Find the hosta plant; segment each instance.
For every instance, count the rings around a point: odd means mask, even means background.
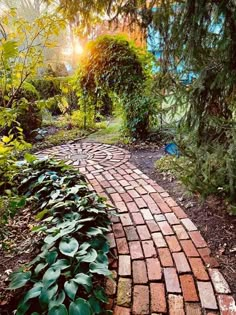
[[[32,211],[39,223],[32,228],[32,233],[40,233],[42,237],[41,251],[30,263],[11,275],[10,289],[14,290],[25,286],[27,290],[18,306],[16,314],[21,315],[25,314],[74,315],[107,314],[102,305],[108,301],[102,286],[105,277],[111,276],[108,266],[108,258],[109,246],[105,235],[109,230],[110,221],[108,217],[107,207],[102,199],[93,192],[89,190],[84,177],[75,170],[59,162],[48,160],[35,160],[23,168],[15,180],[18,184],[18,193],[26,197],[32,207]]]

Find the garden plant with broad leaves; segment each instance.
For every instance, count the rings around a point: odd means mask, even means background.
[[[10,289],[14,290],[25,287],[26,292],[19,303],[16,314],[20,315],[29,314],[44,314],[75,315],[110,314],[104,310],[103,304],[108,302],[103,286],[104,277],[111,277],[111,273],[108,268],[108,259],[109,245],[105,235],[109,230],[110,221],[108,215],[108,207],[100,197],[88,189],[87,184],[83,176],[70,167],[62,163],[51,160],[37,160],[28,155],[27,158],[30,162],[22,166],[19,174],[15,176],[14,181],[18,183],[17,190],[19,195],[26,197],[27,202],[32,208],[32,214],[36,217],[38,224],[32,228],[32,233],[39,233],[42,240],[40,252],[32,261],[10,276]]]

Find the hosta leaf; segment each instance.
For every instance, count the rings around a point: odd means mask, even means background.
[[[91,290],[92,286],[92,281],[91,276],[89,276],[83,273],[78,273],[80,274],[77,274],[73,280],[75,282],[78,284],[82,285],[88,292]]]
[[[64,287],[66,293],[72,301],[75,297],[78,289],[78,284],[72,280],[68,280],[70,281],[65,282]]]
[[[60,241],[59,248],[61,253],[65,255],[70,257],[74,257],[75,254],[78,250],[79,246],[78,242],[75,238],[71,237],[65,237]]]
[[[45,273],[42,280],[45,287],[46,288],[50,287],[55,281],[59,278],[61,271],[60,269],[52,268],[52,267],[48,269]]]
[[[41,184],[44,180],[46,177],[46,176],[47,175],[43,174],[39,176],[38,179],[38,183]]]
[[[55,306],[49,310],[48,315],[68,315],[68,312],[64,304],[56,306]]]
[[[49,251],[45,258],[46,258],[47,263],[50,265],[54,263],[58,255],[58,252],[56,251]]]
[[[56,261],[51,267],[54,267],[52,268],[63,270],[69,267],[70,265],[69,261],[65,259],[60,259]]]
[[[102,309],[101,307],[101,303],[93,296],[91,297],[90,297],[88,301],[92,309],[93,313],[98,314],[100,314]]]
[[[41,293],[39,297],[39,301],[42,306],[44,307],[49,304],[50,300],[54,297],[57,292],[58,288],[58,285],[57,284],[51,287],[52,288],[47,288],[43,287]]]
[[[28,272],[18,272],[11,274],[10,279],[11,282],[10,283],[9,289],[13,289],[11,290],[17,289],[22,287],[30,280],[31,276],[31,271],[26,271]]]
[[[36,267],[34,271],[37,276],[41,270],[42,271],[48,264],[49,263],[47,263],[39,263]]]
[[[88,252],[84,256],[80,256],[78,257],[78,261],[82,262],[86,262],[90,263],[95,261],[97,257],[97,251],[95,249],[91,248],[90,248]]]
[[[108,269],[108,268],[107,264],[106,264],[95,262],[91,263],[90,264],[90,271],[91,273],[95,273],[106,276],[110,276],[111,274],[111,273]]]
[[[69,307],[69,315],[92,315],[92,311],[89,303],[85,300],[81,298],[78,298],[76,301],[71,303]]]
[[[66,297],[64,290],[62,290],[62,291],[51,299],[49,303],[49,309],[50,309],[55,306],[63,304],[64,301]]]
[[[108,299],[105,293],[105,292],[104,288],[100,287],[98,287],[94,290],[93,291],[93,292],[96,298],[100,301],[104,303],[107,303],[108,301]]]
[[[87,231],[87,235],[92,236],[96,236],[101,234],[102,236],[103,233],[101,229],[92,227]]]

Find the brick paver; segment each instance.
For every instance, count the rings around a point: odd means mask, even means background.
[[[113,315],[140,315],[145,314],[196,315],[207,314],[236,315],[236,306],[229,287],[225,279],[218,269],[217,260],[212,256],[206,242],[201,235],[196,226],[188,217],[181,207],[177,204],[165,190],[129,162],[130,154],[123,149],[105,144],[80,142],[54,147],[38,153],[39,157],[48,155],[57,159],[62,159],[79,170],[86,176],[89,183],[98,194],[107,197],[109,203],[116,208],[119,216],[110,216],[113,224],[108,238],[113,255],[110,263],[110,269],[113,270],[114,280],[106,281],[106,291],[109,296],[109,303],[106,308],[113,307]]]

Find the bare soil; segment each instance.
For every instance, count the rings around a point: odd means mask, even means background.
[[[225,203],[216,196],[212,196],[203,202],[198,196],[190,194],[182,184],[171,176],[167,176],[155,169],[154,164],[155,161],[165,155],[164,149],[152,144],[147,145],[127,147],[131,154],[131,162],[144,172],[147,175],[154,180],[167,191],[170,195],[185,211],[199,229],[207,242],[211,250],[214,257],[216,257],[220,265],[220,269],[231,287],[232,292],[236,297],[236,216],[229,215],[226,210]]]

